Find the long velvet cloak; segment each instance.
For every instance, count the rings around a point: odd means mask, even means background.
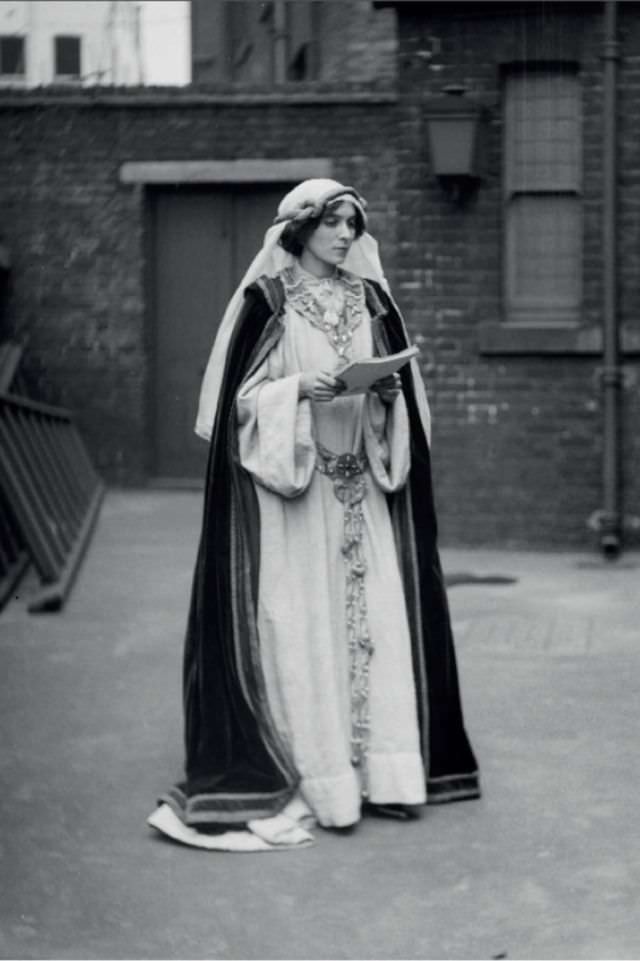
[[[300,780],[287,748],[277,733],[269,711],[261,665],[257,621],[257,603],[259,588],[260,516],[253,481],[239,464],[235,399],[240,385],[259,366],[282,334],[283,287],[279,279],[262,278],[247,289],[244,304],[230,344],[208,459],[203,520],[185,641],[183,684],[185,723],[186,779],[162,797],[188,825],[237,824],[278,813],[295,794]],[[439,556],[428,443],[418,412],[409,367],[402,371],[403,389],[410,419],[411,468],[406,488],[388,497],[400,563],[411,634],[413,669],[429,804],[479,797],[478,766],[464,728],[451,624]],[[399,315],[380,286],[365,280],[365,291],[377,354],[393,353],[408,346]]]

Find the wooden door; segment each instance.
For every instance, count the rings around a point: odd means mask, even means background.
[[[152,411],[154,438],[154,474],[166,481],[202,480],[206,466],[207,444],[193,433],[200,386],[215,334],[229,298],[261,244],[265,231],[272,221],[279,201],[290,185],[249,186],[235,189],[193,188],[165,188],[152,192],[153,254],[153,320],[154,364]]]

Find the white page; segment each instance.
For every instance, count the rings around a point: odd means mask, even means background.
[[[346,388],[339,396],[366,392],[375,382],[396,372],[420,352],[418,347],[414,345],[398,353],[382,357],[376,357],[352,362],[342,369],[336,372],[335,376],[346,384]]]

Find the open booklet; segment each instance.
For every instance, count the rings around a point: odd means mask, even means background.
[[[351,395],[366,392],[376,381],[394,374],[419,353],[419,348],[415,345],[397,353],[381,357],[375,357],[351,362],[345,367],[335,372],[335,376],[341,380],[346,386],[339,396]]]

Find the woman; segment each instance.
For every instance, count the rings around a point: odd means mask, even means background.
[[[309,180],[299,185],[282,200],[276,221],[225,313],[204,381],[196,430],[211,439],[203,524],[185,647],[186,781],[169,791],[150,824],[188,843],[246,848],[308,842],[310,835],[298,826],[310,817],[324,827],[347,827],[359,821],[364,804],[408,814],[421,805],[479,796],[477,766],[463,726],[452,636],[437,550],[428,447],[429,412],[416,361],[364,394],[343,397],[339,371],[348,361],[396,352],[409,346],[402,318],[389,295],[373,237],[366,233],[365,203],[355,190],[331,180]]]

